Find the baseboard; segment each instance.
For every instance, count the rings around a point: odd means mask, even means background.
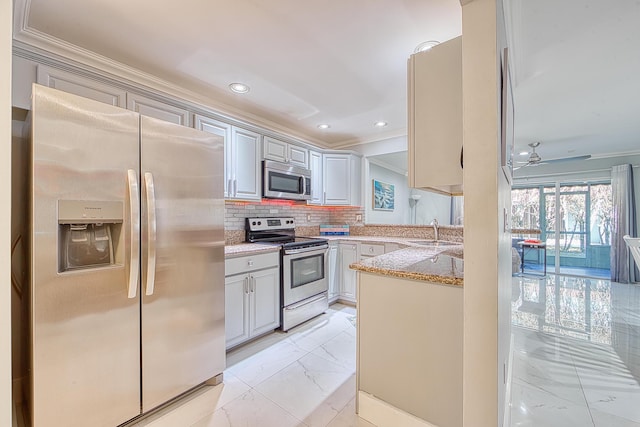
[[[396,427],[400,426],[407,427],[439,427],[399,409],[383,401],[368,393],[362,391],[358,391],[358,415],[362,418],[378,427]]]
[[[350,306],[355,307],[356,307],[356,302],[355,302],[351,300],[346,300],[339,297],[338,297],[336,301],[335,302]]]

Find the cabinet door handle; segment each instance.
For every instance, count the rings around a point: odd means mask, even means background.
[[[235,179],[234,178],[233,183],[234,191],[233,189],[234,197],[237,197],[237,179]]]
[[[231,178],[229,178],[227,184],[227,191],[228,197],[233,197],[232,190],[232,182]]]
[[[250,278],[251,282],[250,281],[251,285],[250,289],[251,293],[254,293],[255,291],[255,283],[256,285],[255,277],[251,276]]]
[[[248,294],[249,292],[249,279],[250,278],[246,277],[245,278],[243,281],[243,288],[245,293]]]
[[[323,194],[323,203],[326,203],[326,191],[324,191]]]

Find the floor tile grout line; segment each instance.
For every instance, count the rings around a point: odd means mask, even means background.
[[[594,427],[596,427],[595,420],[592,413],[591,409],[591,405],[590,405],[585,392],[582,380],[579,373],[576,365],[576,361],[574,357],[574,347],[569,347],[569,356],[571,357],[573,364],[573,368],[576,373],[577,380],[580,386],[580,390],[583,396],[586,408],[589,414],[589,416]]]
[[[251,389],[267,400],[275,405],[303,425],[308,427],[309,425],[302,420],[301,420],[296,416],[288,411],[276,402],[269,398],[269,397],[262,393],[258,390],[254,388]]]

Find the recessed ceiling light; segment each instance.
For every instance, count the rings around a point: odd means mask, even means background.
[[[378,121],[374,123],[374,126],[379,127],[383,127],[387,126],[388,123],[384,121]]]
[[[241,83],[233,83],[229,85],[230,90],[236,93],[240,93],[241,94],[249,92],[250,89],[248,85]]]
[[[319,124],[316,126],[320,129],[326,129],[330,128],[330,125],[328,124]]]
[[[524,156],[529,154],[529,152],[527,151],[523,151],[519,153],[519,155]]]
[[[441,42],[433,40],[432,40],[428,41],[426,41],[421,43],[414,49],[414,53],[417,53],[422,52],[428,50],[437,45]]]

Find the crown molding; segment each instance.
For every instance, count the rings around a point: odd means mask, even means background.
[[[374,143],[394,138],[407,137],[408,132],[406,128],[401,129],[378,134],[374,137],[363,139],[355,139],[347,140],[330,146],[335,149],[341,149]]]
[[[403,176],[407,176],[407,170],[404,170],[380,160],[379,159],[367,158],[370,164],[373,164],[399,174]]]

